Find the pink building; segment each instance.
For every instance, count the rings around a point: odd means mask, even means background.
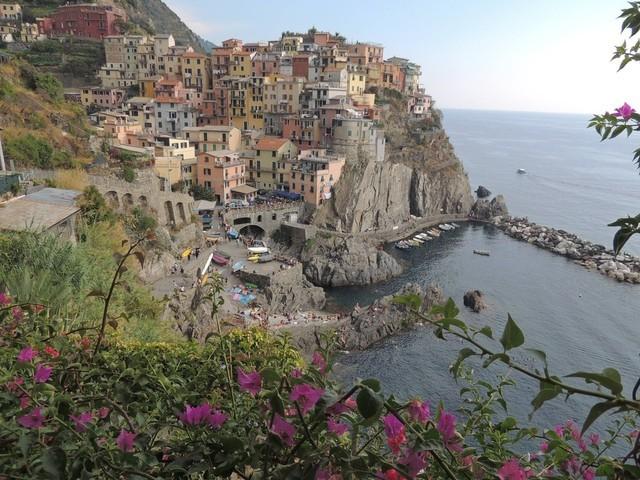
[[[345,157],[327,153],[326,149],[311,149],[303,151],[299,154],[297,160],[291,163],[289,186],[289,191],[298,193],[302,196],[306,202],[317,206],[332,197],[333,188],[339,179],[346,161]]]
[[[283,118],[282,122],[283,138],[289,139],[298,146],[300,150],[315,148],[321,146],[322,138],[320,123],[320,119],[314,116],[306,114],[290,115]]]
[[[233,197],[233,189],[245,184],[245,161],[239,157],[239,153],[228,150],[221,150],[219,151],[203,152],[198,154],[197,175],[197,183],[213,192],[217,201],[224,204],[230,201]]]

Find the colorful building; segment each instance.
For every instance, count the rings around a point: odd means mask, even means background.
[[[355,65],[365,66],[372,63],[383,63],[384,48],[382,45],[373,43],[361,43],[359,42],[348,46],[348,61]]]
[[[128,19],[123,9],[112,5],[99,5],[86,3],[84,4],[69,4],[58,7],[49,17],[37,19],[39,30],[49,36],[70,36],[94,39],[102,39],[107,36],[120,34],[120,24]]]
[[[92,87],[84,87],[81,92],[81,104],[87,108],[94,107],[105,109],[110,109],[120,107],[126,98],[126,94],[125,90],[114,88]]]
[[[203,153],[227,150],[236,152],[241,149],[242,135],[240,129],[230,126],[221,126],[207,125],[205,126],[191,127],[183,129],[183,137],[187,139],[192,144],[195,149],[196,153]]]
[[[232,189],[245,185],[245,166],[244,161],[239,157],[239,153],[228,150],[211,152],[203,152],[198,154],[197,175],[197,180],[198,184],[212,191],[217,202],[224,204],[228,202],[232,199]]]
[[[295,161],[291,162],[290,169],[289,191],[298,193],[304,198],[305,202],[318,206],[325,201],[331,198],[334,186],[338,181],[340,177],[344,166],[346,162],[346,157],[327,153],[326,149],[311,149],[301,152]]]
[[[257,141],[256,148],[256,154],[255,159],[249,166],[249,181],[255,184],[256,188],[287,190],[289,186],[289,162],[296,157],[298,153],[298,149],[294,143],[287,139],[269,136],[264,136]]]
[[[22,9],[19,3],[0,3],[0,20],[4,20],[18,22],[22,22]]]

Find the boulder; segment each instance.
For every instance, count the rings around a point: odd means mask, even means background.
[[[480,185],[475,192],[478,198],[485,198],[490,196],[491,194],[491,192],[485,187],[481,185]]]
[[[487,306],[484,300],[482,292],[478,290],[471,290],[466,292],[463,298],[464,305],[468,307],[477,313],[484,309]]]
[[[481,220],[490,220],[495,217],[502,217],[508,215],[508,209],[504,198],[502,195],[498,195],[490,201],[485,198],[479,198],[474,204],[471,209],[470,216],[473,218]],[[520,232],[520,229],[514,225],[511,229],[512,233]]]

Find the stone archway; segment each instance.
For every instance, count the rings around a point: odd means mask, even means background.
[[[118,195],[116,191],[108,191],[104,196],[106,200],[110,207],[116,209],[117,211],[120,207],[120,205]]]
[[[147,197],[143,195],[141,195],[138,199],[138,203],[141,208],[145,210],[148,210],[149,208]]]
[[[169,225],[176,225],[176,221],[173,206],[171,202],[172,201],[165,201],[164,204],[165,211],[167,223]]]
[[[128,212],[132,210],[134,205],[133,198],[133,196],[129,193],[127,193],[122,196],[122,206],[124,210],[124,211]]]
[[[239,225],[244,224],[251,223],[251,218],[249,217],[241,217],[234,219],[233,224],[234,225]]]
[[[244,236],[247,236],[256,239],[260,239],[264,237],[266,233],[264,229],[256,225],[251,224],[243,227],[239,229],[239,233]]]
[[[187,223],[187,219],[183,203],[182,202],[178,202],[176,206],[177,206],[178,213],[179,217],[182,222],[183,223]]]

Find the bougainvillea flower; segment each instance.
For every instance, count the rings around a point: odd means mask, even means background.
[[[262,379],[260,373],[256,371],[250,372],[248,373],[238,367],[237,372],[237,380],[241,390],[245,391],[249,393],[253,396],[255,396],[260,392],[262,383]]]
[[[38,352],[38,351],[30,346],[23,348],[19,353],[17,357],[18,362],[23,362],[25,363],[30,362],[37,356]]]
[[[29,413],[23,416],[17,418],[17,420],[20,425],[26,428],[35,429],[41,428],[43,424],[45,419],[42,413],[42,408],[35,408]]]
[[[134,442],[137,435],[136,433],[130,432],[122,429],[116,439],[116,444],[119,449],[124,452],[129,452],[133,451],[134,447]]]
[[[40,364],[36,366],[34,376],[34,381],[37,383],[43,383],[47,382],[50,378],[52,373],[53,368]]]
[[[549,446],[548,442],[544,441],[542,442],[541,442],[539,447],[540,451],[540,452],[545,453],[548,451],[549,447]]]
[[[409,449],[399,463],[406,466],[407,471],[411,477],[415,478],[419,474],[424,470],[427,464],[426,459],[426,452],[416,452]]]
[[[449,412],[443,410],[438,421],[437,428],[441,435],[445,444],[449,443],[454,439],[456,430],[456,417]]]
[[[70,415],[70,419],[74,422],[76,431],[81,433],[87,430],[87,426],[93,419],[93,414],[89,411],[80,413],[79,415]]]
[[[517,459],[513,458],[508,461],[498,470],[497,475],[500,480],[525,480],[533,476],[533,472],[529,469],[524,469],[520,464]]]
[[[14,320],[17,321],[21,321],[24,317],[24,312],[19,306],[15,306],[12,310],[12,315]]]
[[[285,444],[289,446],[293,446],[295,442],[294,439],[296,429],[282,417],[278,414],[275,414],[273,422],[271,428],[271,432],[280,438]]]
[[[554,432],[560,437],[562,438],[564,435],[564,427],[561,425],[556,425],[554,428]]]
[[[292,378],[296,378],[297,379],[302,377],[303,375],[303,373],[301,369],[300,368],[296,368],[292,370],[290,374]]]
[[[314,408],[319,399],[321,398],[324,393],[324,389],[320,388],[316,388],[308,384],[299,384],[293,388],[290,394],[290,400],[293,402],[298,402],[304,415]]]
[[[596,472],[593,468],[589,468],[583,472],[582,476],[583,480],[594,480],[596,477]]]
[[[44,348],[44,352],[51,358],[54,359],[58,357],[59,357],[60,354],[59,351],[54,348],[54,347],[48,345]]]
[[[0,292],[0,306],[7,306],[11,304],[11,297],[5,293],[4,292]]]
[[[381,478],[385,480],[401,480],[403,477],[394,469],[389,469],[383,473]]]
[[[383,419],[385,433],[387,437],[387,444],[394,454],[399,454],[401,445],[406,441],[405,428],[401,421],[393,414],[387,414]]]
[[[348,426],[344,423],[337,421],[333,418],[330,417],[327,422],[328,426],[328,430],[338,436],[344,435],[348,430]]]
[[[91,339],[87,337],[82,337],[80,341],[80,345],[83,351],[84,349],[85,351],[89,349],[91,345]]]
[[[216,429],[220,429],[229,417],[220,410],[214,410],[209,417],[208,422],[210,426]]]
[[[18,390],[18,386],[23,385],[25,380],[21,377],[15,377],[14,379],[6,383],[6,387],[9,392],[14,392]]]
[[[425,424],[430,420],[431,416],[430,410],[429,406],[427,402],[422,402],[418,400],[414,400],[409,404],[408,411],[410,416],[413,421],[419,422]]]
[[[109,415],[110,411],[111,410],[107,407],[102,407],[98,409],[98,416],[100,419],[104,419],[105,418]]]
[[[316,350],[313,354],[312,359],[312,364],[322,373],[326,372],[327,365],[326,361],[322,353],[317,351]]]
[[[600,443],[600,435],[597,433],[593,433],[589,436],[589,440],[591,444],[591,445],[596,446]]]
[[[635,112],[635,108],[634,110],[629,104],[625,102],[622,106],[615,109],[615,116],[620,117],[624,120],[626,121],[630,119],[631,119]]]
[[[27,408],[30,404],[30,399],[27,395],[23,395],[18,399],[20,400],[19,404],[21,409],[23,409]]]
[[[209,418],[212,412],[211,406],[207,403],[203,403],[202,405],[193,407],[189,405],[187,405],[184,412],[179,417],[182,422],[186,425],[200,425],[204,423],[208,423]]]
[[[316,471],[314,478],[314,480],[329,480],[331,476],[331,474],[329,470],[319,467]]]

